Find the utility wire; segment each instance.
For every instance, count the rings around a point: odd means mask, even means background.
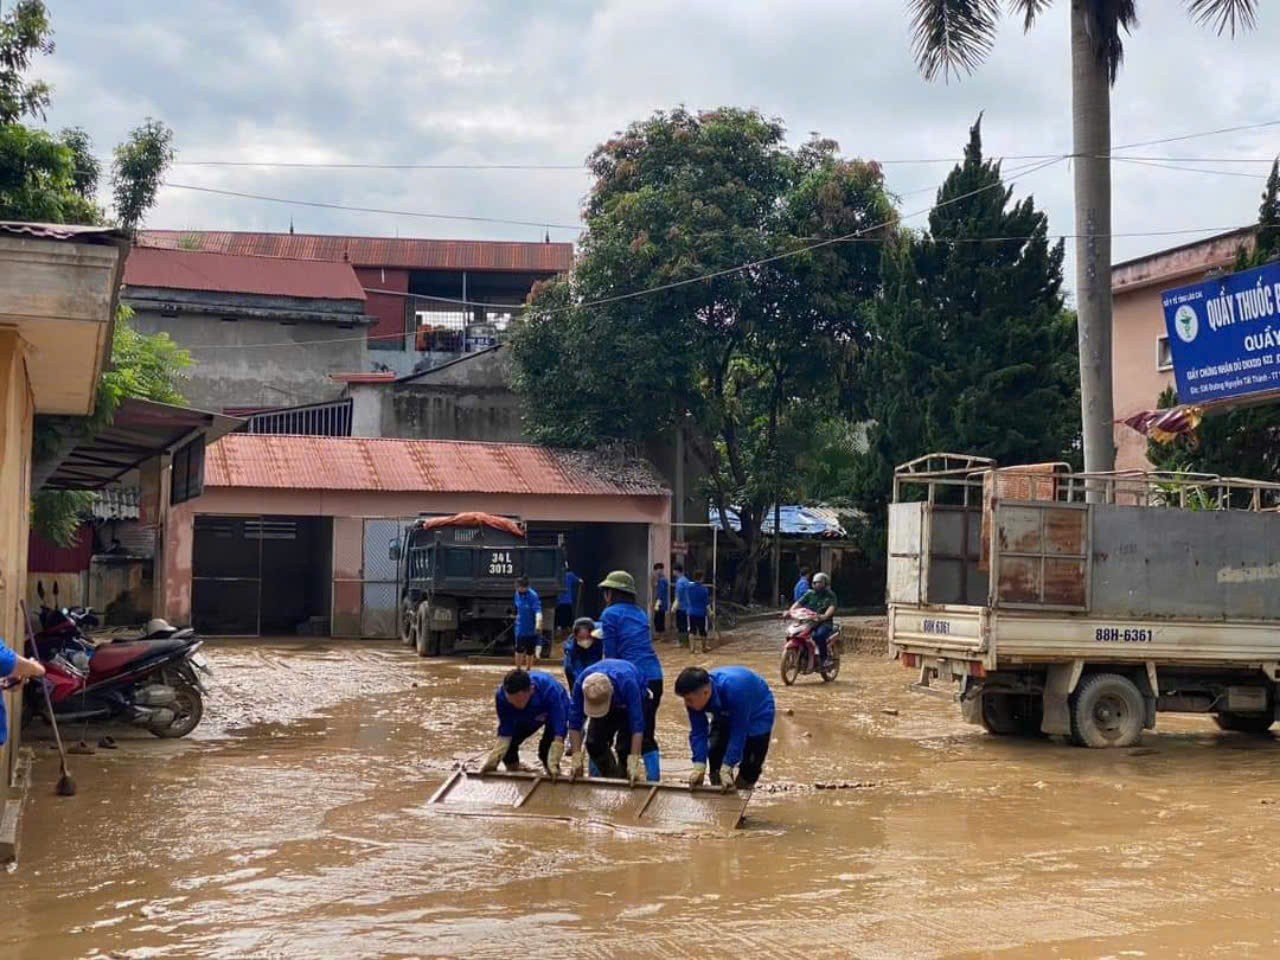
[[[1269,178],[1269,173],[1256,174],[1237,171],[1216,170],[1199,167],[1192,167],[1178,166],[1158,161],[1132,158],[1114,158],[1126,163],[1186,173],[1194,173],[1259,180],[1265,180]]]

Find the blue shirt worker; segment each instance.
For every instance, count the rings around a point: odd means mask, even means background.
[[[0,689],[9,689],[31,679],[39,678],[45,676],[45,669],[39,662],[16,654],[0,639]],[[0,746],[7,742],[8,734],[7,720],[3,698],[0,698]]]
[[[810,591],[811,587],[810,577],[811,569],[807,566],[800,567],[800,576],[793,589],[793,603],[797,603]]]
[[[525,769],[519,761],[519,748],[525,740],[541,729],[542,735],[538,749],[539,760],[552,779],[558,778],[560,762],[564,754],[570,707],[569,696],[556,678],[546,672],[515,669],[506,676],[496,692],[495,699],[498,722],[497,739],[481,768],[482,772],[493,771],[501,761],[509,772]]]
[[[675,614],[678,642],[684,645],[687,641],[688,628],[687,609],[688,598],[687,591],[691,582],[685,575],[684,568],[680,563],[673,566],[674,586],[674,600],[672,609]]]
[[[567,561],[564,565],[564,575],[562,588],[557,598],[554,625],[557,631],[567,634],[570,630],[573,623],[581,580],[579,576],[571,570]]]
[[[538,642],[543,626],[543,619],[541,601],[536,591],[530,587],[528,578],[523,576],[517,580],[517,588],[513,600],[515,612],[515,666],[519,669],[531,669]]]
[[[568,727],[572,756],[570,771],[571,780],[582,776],[585,764],[583,749],[585,728],[585,752],[604,778],[626,776],[633,784],[645,778],[641,751],[644,737],[647,698],[651,694],[638,669],[627,661],[606,658],[586,668],[578,678],[571,695]]]
[[[707,637],[707,618],[710,600],[710,590],[703,582],[704,574],[700,571],[695,573],[694,579],[689,584],[686,590],[687,601],[688,629],[691,636],[703,638]]]
[[[599,584],[607,605],[601,616],[601,629],[604,657],[628,661],[638,669],[651,695],[645,702],[646,711],[643,750],[644,762],[648,779],[656,782],[660,775],[660,753],[655,737],[656,715],[663,693],[663,676],[661,664],[654,649],[649,619],[646,613],[636,602],[636,585],[633,577],[626,571],[615,571]]]
[[[653,604],[654,618],[654,631],[658,634],[665,634],[667,625],[666,620],[670,599],[670,582],[666,576],[665,565],[660,562],[654,565],[654,600]]]
[[[598,624],[589,617],[583,617],[574,622],[572,633],[565,641],[563,667],[569,689],[572,690],[578,676],[589,666],[600,661],[603,657],[603,646],[596,634],[599,628]]]
[[[688,710],[693,767],[689,780],[691,786],[701,785],[709,764],[711,782],[725,789],[751,789],[760,777],[770,742],[775,715],[774,697],[766,681],[753,671],[741,666],[727,666],[708,671],[700,667],[687,667],[677,678],[674,691],[682,697]]]

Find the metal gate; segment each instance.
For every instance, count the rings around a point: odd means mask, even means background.
[[[197,515],[194,519],[192,585],[192,625],[202,634],[218,636],[257,636],[260,631],[262,518]]]
[[[394,638],[399,634],[400,565],[398,559],[403,531],[416,518],[367,518],[335,517],[333,523],[333,588],[332,635],[342,637]]]

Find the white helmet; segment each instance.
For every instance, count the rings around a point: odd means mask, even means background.
[[[154,618],[146,623],[145,632],[145,636],[154,636],[160,634],[171,634],[176,632],[176,628],[171,625],[168,621],[162,618]]]
[[[813,576],[812,585],[815,588],[829,586],[830,584],[830,578],[825,572],[818,572]]]

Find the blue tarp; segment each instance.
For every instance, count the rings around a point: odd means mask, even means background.
[[[782,536],[805,536],[831,538],[845,538],[847,533],[840,521],[838,512],[831,507],[811,507],[795,505],[784,505],[779,508]],[[772,535],[774,531],[774,511],[771,506],[765,513],[762,528],[764,535]],[[735,531],[741,529],[737,511],[730,507],[726,512],[729,527]],[[718,509],[711,507],[709,519],[710,523],[724,530]]]

